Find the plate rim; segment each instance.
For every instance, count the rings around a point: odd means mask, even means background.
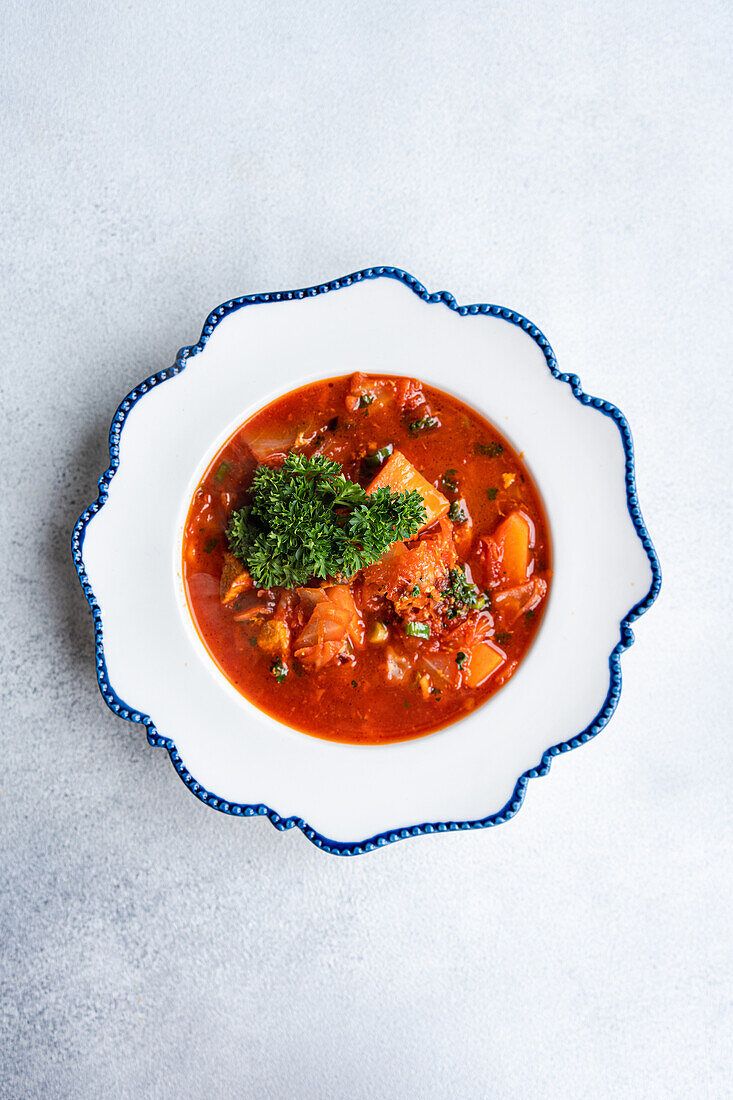
[[[98,498],[81,513],[73,528],[71,543],[73,563],[93,617],[95,640],[95,662],[98,687],[107,706],[120,718],[145,726],[149,745],[166,749],[176,772],[190,791],[207,806],[235,817],[265,817],[281,832],[297,827],[320,851],[340,855],[363,854],[408,837],[459,830],[484,829],[510,820],[521,808],[530,779],[546,775],[555,756],[578,747],[596,736],[606,725],[617,707],[622,687],[620,657],[635,641],[630,625],[652,606],[661,588],[661,566],[640,509],[636,485],[633,442],[627,419],[614,403],[584,393],[578,375],[561,373],[550,343],[534,323],[512,309],[485,303],[460,305],[449,291],[429,292],[417,278],[398,267],[376,266],[298,290],[249,294],[225,301],[208,315],[197,343],[180,349],[172,366],[148,377],[131,390],[120,403],[109,427],[109,465],[98,481]],[[576,400],[599,411],[613,420],[620,432],[625,458],[626,505],[649,562],[653,579],[646,595],[636,602],[619,623],[620,639],[609,655],[609,688],[603,704],[591,722],[578,734],[546,749],[538,765],[519,775],[512,794],[501,809],[483,818],[463,821],[425,822],[393,830],[386,829],[363,840],[346,842],[329,839],[296,815],[284,818],[263,803],[248,804],[230,802],[205,789],[187,769],[172,738],[161,736],[149,715],[134,709],[118,696],[108,676],[103,638],[102,612],[87,575],[83,557],[83,545],[88,524],[107,501],[110,483],[120,465],[119,450],[120,436],[130,410],[153,388],[185,370],[188,360],[202,351],[218,324],[230,314],[250,305],[297,300],[316,296],[377,278],[390,278],[405,285],[427,304],[442,304],[461,316],[482,314],[497,317],[523,329],[541,349],[552,376],[568,385]]]

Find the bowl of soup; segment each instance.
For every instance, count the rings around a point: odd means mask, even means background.
[[[166,749],[185,784],[209,806],[238,817],[265,816],[280,830],[297,827],[323,850],[347,854],[371,850],[399,837],[496,824],[517,812],[529,779],[546,773],[554,756],[583,743],[604,727],[619,700],[621,655],[633,638],[629,624],[650,606],[661,583],[658,562],[638,508],[629,425],[614,404],[584,394],[578,376],[560,372],[546,337],[522,315],[490,305],[462,306],[397,269],[369,269],[318,287],[232,299],[210,315],[198,344],[182,349],[174,366],[142,382],[120,405],[110,436],[111,464],[72,536],[75,562],[96,623],[98,683],[115,713],[145,726],[150,744]]]

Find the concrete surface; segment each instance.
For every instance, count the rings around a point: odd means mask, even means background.
[[[730,10],[722,3],[300,3],[30,3],[5,5],[2,54],[2,562],[2,733],[0,1094],[10,1097],[473,1097],[719,1097],[730,1094],[730,798],[730,162]],[[374,263],[396,263],[463,300],[493,300],[521,310],[548,333],[563,368],[624,409],[635,431],[641,503],[666,573],[662,595],[623,661],[625,685],[618,715],[595,742],[556,761],[548,778],[533,782],[518,818],[492,831],[408,841],[350,861],[322,855],[297,832],[279,836],[268,823],[231,820],[208,810],[183,789],[165,755],[105,708],[94,681],[91,620],[70,562],[69,533],[106,463],[106,428],[121,395],[196,339],[208,309],[236,293],[301,286]]]

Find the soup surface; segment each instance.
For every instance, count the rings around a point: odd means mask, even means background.
[[[192,498],[184,531],[183,576],[188,605],[200,637],[222,673],[253,704],[290,727],[318,737],[351,743],[378,744],[421,736],[456,721],[495,695],[515,672],[538,630],[551,581],[550,536],[540,496],[520,457],[492,424],[456,398],[412,379],[358,374],[311,383],[272,402],[240,426],[212,460]]]

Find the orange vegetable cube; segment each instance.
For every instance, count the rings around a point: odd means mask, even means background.
[[[447,513],[450,506],[449,500],[431,484],[421,474],[400,451],[394,450],[381,470],[372,481],[366,491],[369,495],[379,488],[388,487],[394,492],[407,492],[416,490],[422,497],[426,513],[426,521],[422,529],[429,526]]]
[[[506,660],[506,655],[500,648],[490,641],[486,641],[472,646],[467,653],[467,659],[464,663],[463,668],[465,683],[472,688],[480,687]]]
[[[534,541],[534,529],[530,519],[521,510],[512,513],[503,520],[493,535],[493,539],[499,549],[501,557],[501,584],[521,585],[526,582],[530,563],[530,548]]]

